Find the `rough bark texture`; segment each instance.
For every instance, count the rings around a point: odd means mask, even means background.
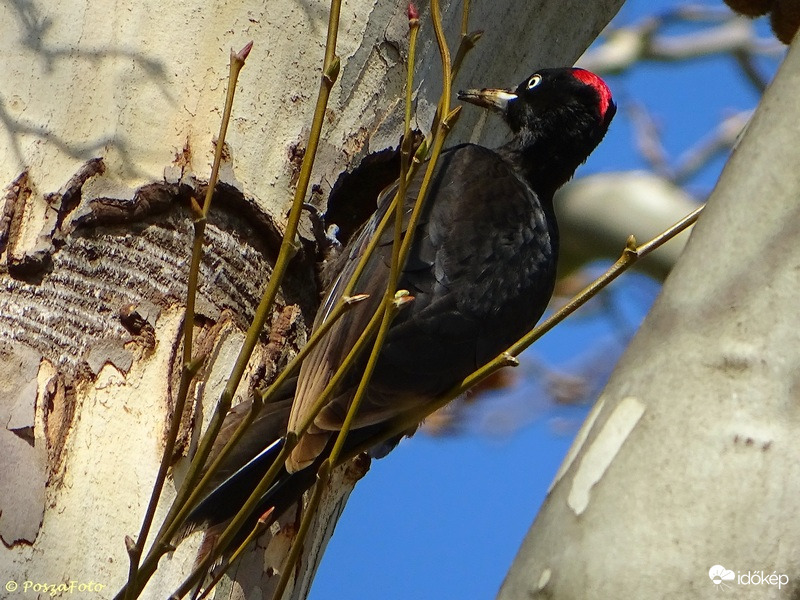
[[[160,516],[185,470],[184,456],[216,402],[273,263],[302,155],[318,86],[328,12],[327,2],[209,3],[119,2],[113,6],[87,1],[80,3],[13,2],[0,5],[0,48],[3,90],[0,94],[0,358],[0,564],[10,580],[51,584],[96,582],[99,597],[111,597],[124,580],[128,563],[122,538],[138,530],[156,470],[177,385],[181,326],[191,231],[187,199],[202,195],[224,98],[228,49],[254,39],[255,47],[242,74],[219,187],[207,233],[198,304],[197,347],[210,356],[194,389]],[[407,25],[404,1],[352,0],[343,4],[338,49],[343,68],[333,91],[313,179],[312,202],[322,205],[340,172],[399,139]],[[575,60],[619,8],[622,0],[519,3],[475,3],[471,23],[487,32],[461,72],[460,86],[513,84],[536,67],[568,64]],[[239,396],[282,366],[305,338],[317,299],[311,228],[306,220],[300,229],[304,244],[279,298],[273,323],[251,361]],[[269,591],[293,530],[287,525],[265,552],[251,553],[225,587],[230,597],[259,597]],[[305,597],[322,550],[358,473],[343,471],[304,555],[293,597]],[[425,10],[416,89],[418,124],[429,124],[440,89],[439,59]],[[144,597],[163,598],[173,590],[193,559],[197,541],[194,537],[165,559]],[[503,133],[476,110],[465,112],[454,138],[496,144]],[[461,5],[445,3],[444,15],[451,44],[456,45]]]
[[[797,598],[800,588],[800,526],[796,517],[800,485],[798,422],[800,418],[800,330],[797,325],[800,263],[800,149],[800,46],[795,42],[723,173],[681,259],[665,283],[662,294],[624,356],[572,448],[500,591],[499,599],[688,598],[734,597]]]

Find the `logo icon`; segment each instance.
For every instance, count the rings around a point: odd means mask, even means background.
[[[721,565],[715,565],[710,568],[708,573],[709,577],[714,584],[723,588],[729,588],[732,587],[725,582],[732,581],[735,579],[735,573],[731,570],[725,568]]]

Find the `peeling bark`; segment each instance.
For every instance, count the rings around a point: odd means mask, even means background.
[[[121,3],[112,14],[88,0],[69,7],[34,2],[0,4],[0,49],[5,87],[0,96],[0,131],[5,149],[0,158],[0,341],[4,356],[29,366],[0,381],[26,398],[27,420],[35,386],[34,426],[10,430],[19,417],[2,421],[3,438],[28,455],[30,496],[16,494],[18,480],[0,479],[3,517],[28,502],[28,518],[22,530],[0,524],[0,559],[9,578],[57,583],[72,580],[100,582],[102,598],[114,595],[127,574],[123,537],[137,532],[161,452],[177,364],[191,232],[188,197],[200,197],[213,152],[226,78],[225,50],[255,39],[254,49],[243,72],[207,232],[198,302],[198,346],[209,351],[200,382],[192,389],[193,413],[185,415],[179,451],[190,451],[214,405],[274,261],[316,97],[328,7],[326,3]],[[343,68],[332,95],[312,181],[311,202],[321,207],[343,170],[354,168],[366,154],[396,144],[401,130],[407,30],[405,3],[352,0],[343,5],[338,49]],[[536,67],[572,63],[617,10],[622,0],[537,2],[474,3],[471,21],[487,31],[463,69],[460,86],[514,83]],[[312,224],[304,217],[300,233],[303,252],[294,259],[269,331],[265,331],[239,391],[242,399],[257,382],[274,375],[304,341],[318,299]],[[367,467],[359,463],[339,472],[307,543],[291,597],[303,599],[350,488]],[[255,597],[274,584],[293,528],[277,529],[268,550],[248,553],[228,582],[224,597]],[[418,126],[430,123],[441,86],[437,51],[424,10],[415,92]],[[194,536],[164,560],[143,597],[166,597],[189,570],[199,541]],[[466,111],[453,138],[497,144],[503,133],[477,111]],[[443,3],[449,41],[454,45],[460,23],[460,3]],[[171,479],[180,483],[186,464],[176,455]],[[170,482],[156,518],[160,520],[173,490]],[[32,431],[32,442],[13,432]]]

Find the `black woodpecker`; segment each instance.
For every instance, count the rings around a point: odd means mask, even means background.
[[[513,89],[473,89],[459,92],[458,99],[499,112],[512,131],[511,141],[494,150],[473,144],[463,144],[445,150],[438,161],[421,218],[397,286],[408,291],[415,299],[395,317],[348,440],[354,444],[368,434],[379,433],[386,420],[435,400],[532,329],[548,305],[554,287],[558,247],[558,231],[553,209],[553,196],[602,140],[616,111],[609,88],[596,74],[578,68],[540,69]],[[370,296],[343,316],[303,362],[294,394],[267,406],[219,476],[218,484],[188,517],[190,526],[214,525],[232,517],[272,463],[282,445],[284,432],[302,421],[377,309],[387,286],[394,231],[389,226],[353,290]],[[260,516],[271,507],[276,518],[315,482],[315,466],[324,458],[348,410],[366,362],[366,356],[349,373],[290,456],[278,478],[256,511]],[[384,200],[370,219],[350,241],[334,265],[336,275],[327,290],[315,320],[315,328],[328,317],[391,202]],[[422,168],[406,192],[406,217],[411,211],[422,180]],[[391,199],[394,194],[390,189],[381,197]]]

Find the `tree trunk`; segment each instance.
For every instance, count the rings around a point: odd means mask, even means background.
[[[137,533],[158,465],[180,371],[180,339],[191,238],[188,198],[201,196],[209,169],[224,98],[228,49],[256,41],[240,80],[221,178],[211,213],[198,300],[197,348],[210,356],[193,389],[171,475],[156,519],[162,516],[185,471],[185,457],[212,411],[272,268],[303,152],[319,83],[328,10],[324,2],[215,3],[121,2],[108,14],[106,5],[87,1],[79,4],[7,3],[0,6],[3,95],[1,113],[5,151],[0,156],[0,182],[6,187],[0,203],[0,457],[0,530],[2,571],[24,591],[48,591],[32,584],[92,584],[99,597],[111,597],[125,581],[128,563],[123,536]],[[405,3],[354,0],[343,5],[337,52],[343,64],[331,98],[313,177],[312,202],[322,205],[339,174],[367,154],[399,142],[407,40]],[[523,5],[513,2],[475,3],[470,21],[487,31],[461,71],[461,85],[509,85],[538,67],[572,63],[616,12],[622,0],[552,3],[541,0]],[[305,339],[317,300],[311,227],[304,219],[300,233],[304,243],[279,296],[273,320],[251,362],[238,397],[283,366]],[[233,598],[268,595],[290,538],[279,534],[266,552],[250,553],[227,585]],[[356,476],[343,472],[306,547],[293,598],[305,598],[319,558]],[[431,120],[441,85],[440,62],[425,10],[416,77],[417,121],[422,127]],[[197,535],[165,559],[143,596],[165,598],[188,571],[198,542]],[[454,137],[496,144],[500,137],[479,112],[466,110]],[[461,5],[447,2],[443,9],[450,44],[457,45]]]
[[[576,440],[499,593],[499,599],[710,598],[724,586],[725,597],[797,598],[800,567],[800,526],[795,518],[800,488],[798,419],[800,415],[800,331],[796,323],[800,290],[800,146],[800,46],[795,42],[729,161],[677,265],[665,283],[661,295],[623,357]]]

